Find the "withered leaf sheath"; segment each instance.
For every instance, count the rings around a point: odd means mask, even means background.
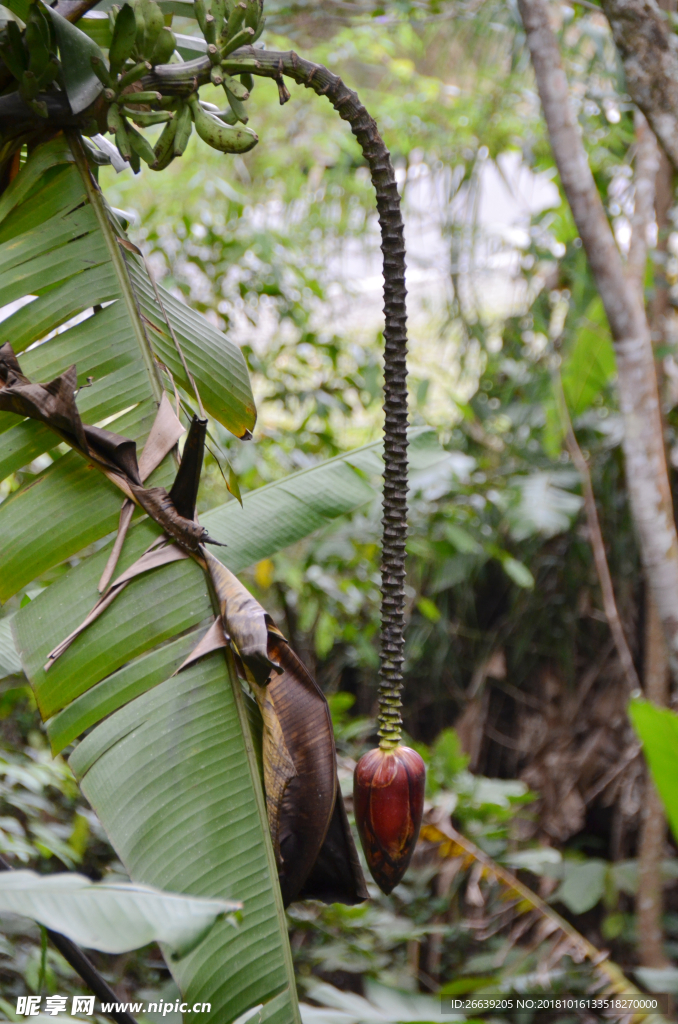
[[[94,606],[82,622],[49,653],[44,669],[48,671],[54,663],[89,626],[100,617],[119,595],[129,582],[142,574],[179,560],[185,559],[189,555],[176,545],[168,543],[166,537],[157,538],[143,554],[115,580]]]
[[[76,405],[74,396],[77,385],[76,366],[72,365],[63,374],[46,384],[33,383],[23,374],[10,343],[5,343],[0,350],[0,409],[41,421],[57,433],[72,447],[95,460],[102,466],[122,474],[135,483],[141,485],[137,463],[135,442],[103,429],[83,425]]]
[[[223,626],[243,663],[258,684],[266,684],[272,671],[282,673],[282,668],[268,656],[268,632],[273,620],[232,572],[203,547],[201,553],[211,578],[219,604]]]
[[[204,548],[202,553],[211,576],[222,613],[181,668],[229,641],[233,648],[238,668],[255,697],[263,721],[262,754],[268,819],[285,907],[297,899],[315,898],[327,902],[357,903],[368,897],[338,784],[334,738],[328,704],[321,690],[268,615],[236,577]]]
[[[381,889],[388,894],[401,881],[410,862],[419,833],[423,813],[425,786],[425,765],[419,753],[401,745],[390,749],[377,748],[367,752],[359,760],[354,773],[354,804],[357,827],[371,874]]]
[[[184,446],[180,465],[172,487],[168,495],[179,515],[189,520],[194,520],[204,453],[204,449],[208,422],[206,418],[202,419],[194,414]]]
[[[185,430],[171,406],[166,394],[163,393],[157,413],[138,462],[140,479],[144,482],[176,445]],[[114,574],[133,515],[135,504],[130,498],[125,498],[121,508],[117,535],[98,585],[98,589],[101,594],[106,592]]]
[[[75,450],[105,473],[125,494],[139,505],[186,551],[196,554],[201,544],[212,542],[207,532],[191,518],[181,514],[163,487],[144,488],[140,475],[135,442],[109,431],[83,424],[76,406],[74,395],[77,384],[76,369],[74,365],[48,384],[33,383],[23,374],[10,343],[0,346],[0,409],[42,421]],[[184,507],[191,503],[186,498],[190,478],[196,477],[187,467],[178,492]],[[188,463],[197,456],[197,448],[189,448]],[[201,428],[199,420],[194,433]]]
[[[314,680],[283,638],[269,631],[269,656],[283,667],[282,675],[272,674],[266,687],[251,683],[264,720],[263,746],[266,793],[275,793],[269,812],[269,823],[278,866],[283,903],[287,905],[299,897],[324,844],[334,813],[338,787],[334,738],[327,701]],[[325,892],[318,892],[318,898],[323,898]]]
[[[329,904],[336,902],[353,905],[368,899],[369,895],[348,820],[338,779],[334,810],[326,836],[312,869],[295,899],[316,899]]]

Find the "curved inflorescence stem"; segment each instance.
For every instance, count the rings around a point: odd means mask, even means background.
[[[368,163],[376,195],[382,238],[385,328],[384,377],[384,483],[383,504],[381,656],[379,698],[380,747],[390,749],[400,741],[402,672],[404,657],[404,604],[405,550],[407,527],[407,352],[404,230],[395,175],[389,152],[380,136],[377,125],[354,92],[347,88],[341,78],[322,66],[303,59],[293,52],[275,53],[247,47],[233,52],[222,65],[228,71],[248,70],[251,74],[274,78],[279,84],[284,75],[326,97],[344,120],[348,121]],[[191,89],[209,78],[209,60],[201,58],[186,64],[157,67],[144,83],[165,92],[179,93]],[[280,88],[281,103],[286,99],[285,90]]]
[[[275,55],[254,50],[261,67],[259,73],[268,73],[269,61],[278,78],[284,74],[328,99],[344,120],[348,121],[368,163],[376,196],[382,239],[384,286],[384,459],[383,530],[381,563],[382,595],[379,704],[380,746],[385,749],[396,746],[400,740],[402,672],[404,657],[404,606],[405,550],[407,527],[407,433],[408,415],[406,354],[407,350],[404,227],[395,175],[389,152],[380,136],[377,125],[358,98],[339,77],[324,67],[299,58],[294,52]]]
[[[395,175],[389,152],[381,138],[376,124],[355,93],[347,88],[340,78],[323,67],[301,59],[293,52],[279,55],[279,72],[327,97],[343,119],[348,121],[369,165],[376,196],[382,237],[384,288],[384,473],[382,554],[381,558],[382,594],[379,704],[380,746],[385,749],[396,746],[400,740],[402,672],[404,657],[404,606],[405,550],[407,527],[407,351],[404,229]]]

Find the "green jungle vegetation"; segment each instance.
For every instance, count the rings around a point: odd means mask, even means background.
[[[584,992],[603,984],[651,991],[678,991],[678,850],[667,831],[660,860],[662,962],[648,962],[636,911],[642,819],[650,783],[628,711],[631,694],[606,619],[578,472],[568,449],[561,394],[588,465],[621,622],[642,682],[652,642],[649,603],[625,487],[614,353],[605,315],[554,166],[516,8],[496,0],[266,2],[266,48],[298,51],[341,74],[375,116],[395,163],[405,210],[410,290],[410,409],[413,428],[404,711],[406,738],[428,763],[427,800],[422,835],[406,879],[387,897],[369,881],[370,902],[353,906],[293,903],[287,921],[304,1024],[441,1021],[440,996],[533,990]],[[241,442],[213,417],[198,503],[200,514],[331,459],[379,440],[382,421],[379,240],[368,170],[346,126],[310,92],[291,84],[291,102],[279,107],[275,82],[257,79],[248,110],[261,144],[243,156],[224,157],[193,136],[184,155],[161,174],[100,169],[99,184],[164,289],[189,303],[242,348],[259,414],[253,441]],[[371,467],[362,471],[368,492],[354,512],[319,521],[313,534],[243,567],[241,578],[279,624],[328,697],[337,740],[340,780],[350,813],[352,767],[375,740],[380,516],[378,485]],[[0,610],[0,852],[14,865],[46,874],[74,869],[96,880],[129,877],[67,764],[71,739],[55,758],[12,642],[8,621],[102,544],[98,541],[23,586]],[[594,179],[622,246],[633,202],[634,114],[607,23],[590,3],[557,6],[558,35]],[[0,1017],[14,1022],[18,995],[87,992],[35,923],[3,916],[0,940]],[[673,300],[678,301],[678,247],[671,214],[654,242],[644,280],[648,304],[663,281],[669,302],[668,327],[657,348],[669,462],[678,464],[678,371]],[[132,953],[91,955],[122,1001],[174,999],[179,991],[156,944]],[[28,485],[62,454],[53,450],[11,473],[0,486],[0,502]],[[668,755],[656,763],[661,795],[676,801]],[[661,730],[636,694],[638,733]],[[527,1021],[527,1017],[498,1012],[492,1019]],[[674,723],[662,718],[669,751]]]

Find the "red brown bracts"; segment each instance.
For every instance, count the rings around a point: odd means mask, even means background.
[[[399,745],[391,749],[376,748],[363,755],[357,764],[354,775],[354,808],[357,827],[371,874],[379,886],[386,894],[390,893],[401,880],[409,864],[418,837],[423,813],[425,786],[425,765],[419,754],[410,748]]]

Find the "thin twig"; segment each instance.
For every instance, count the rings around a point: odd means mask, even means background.
[[[118,997],[81,949],[67,937],[50,929],[46,929],[47,935],[54,946],[81,978],[98,999],[102,1002],[118,1004]],[[108,1015],[118,1024],[137,1024],[136,1019],[124,1010],[109,1010]],[[0,871],[13,871],[12,866],[0,855]]]
[[[556,379],[556,388],[560,416],[565,430],[566,446],[581,479],[588,530],[603,601],[604,610],[614,641],[618,656],[631,691],[641,687],[626,639],[616,603],[612,581],[607,560],[602,532],[600,525],[589,468],[574,434],[562,386],[562,380],[558,372]]]
[[[584,796],[584,804],[588,805],[616,779],[640,753],[641,747],[635,743],[627,751],[624,757],[618,761],[588,790]]]
[[[76,22],[90,11],[100,0],[59,0],[58,3],[50,5],[63,17],[68,21],[72,23]]]

